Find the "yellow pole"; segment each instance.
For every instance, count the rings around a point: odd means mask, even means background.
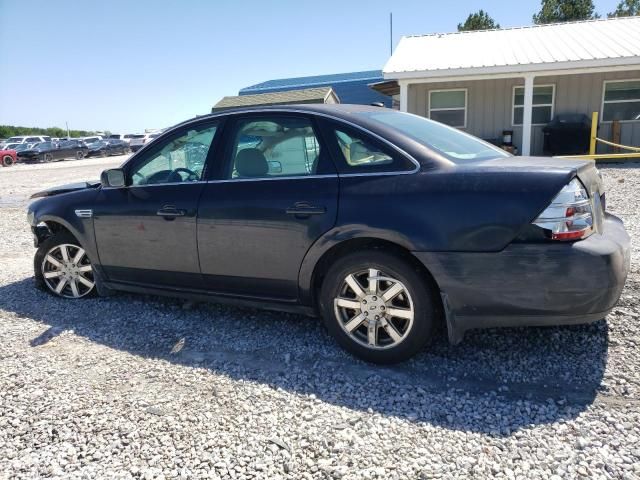
[[[590,146],[589,151],[589,155],[595,155],[596,151],[596,141],[598,126],[598,111],[592,113],[591,129]]]

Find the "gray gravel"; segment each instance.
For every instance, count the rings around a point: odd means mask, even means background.
[[[372,367],[350,357],[337,347],[317,320],[299,316],[148,297],[123,295],[75,302],[56,299],[34,289],[32,277],[32,245],[24,214],[28,193],[61,182],[97,178],[102,168],[121,162],[120,158],[0,169],[0,266],[0,470],[0,478],[188,478],[273,479],[544,478],[640,478],[640,281],[638,241],[633,244],[632,270],[620,304],[606,320],[587,326],[493,330],[468,333],[464,343],[452,348],[441,332],[431,348],[404,365],[388,368]],[[640,238],[640,165],[601,167],[608,189],[609,210],[621,216],[634,239]]]

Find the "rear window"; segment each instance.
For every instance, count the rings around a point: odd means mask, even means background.
[[[120,139],[120,135],[118,134],[114,134],[107,137],[110,139]]]
[[[462,163],[508,157],[512,156],[501,149],[470,135],[453,128],[419,116],[400,112],[386,111],[384,112],[368,112],[359,114],[371,120],[392,128],[435,151],[454,163]]]
[[[143,134],[133,134],[132,136],[131,134],[129,138],[136,139],[140,139],[145,137],[145,135]]]

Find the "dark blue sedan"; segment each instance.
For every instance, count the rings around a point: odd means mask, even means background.
[[[53,295],[74,299],[123,291],[160,294],[319,315],[340,344],[356,355],[371,362],[388,363],[406,360],[426,345],[439,322],[445,325],[451,342],[459,342],[467,329],[514,325],[550,325],[584,323],[604,318],[618,301],[629,267],[629,238],[620,220],[606,212],[604,185],[592,161],[515,157],[470,135],[427,119],[382,108],[345,105],[320,105],[241,109],[193,119],[168,130],[129,159],[121,168],[104,171],[100,182],[69,185],[38,193],[28,212],[36,243],[35,272],[37,284]]]

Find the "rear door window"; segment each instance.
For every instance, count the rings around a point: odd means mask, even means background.
[[[310,118],[274,115],[240,119],[236,122],[230,147],[230,158],[225,178],[232,179],[266,178],[315,175],[327,172],[327,165],[321,165],[321,145]]]

